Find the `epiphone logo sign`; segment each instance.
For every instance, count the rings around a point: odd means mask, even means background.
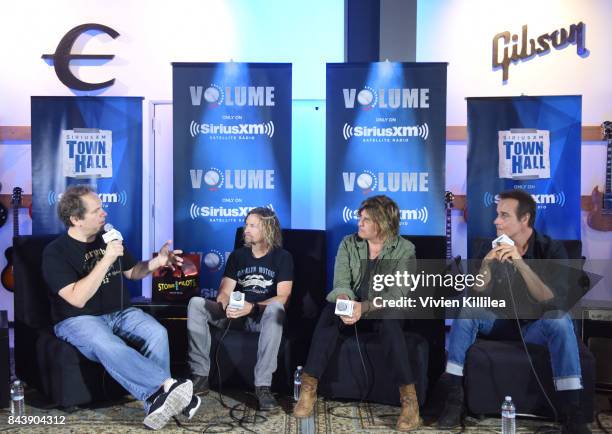
[[[584,23],[580,22],[570,26],[569,31],[563,28],[547,33],[541,35],[536,38],[528,39],[528,26],[523,24],[521,36],[516,34],[512,35],[507,31],[496,34],[493,38],[493,44],[492,65],[495,70],[501,67],[503,71],[503,83],[508,80],[510,62],[527,61],[536,55],[544,55],[550,52],[551,46],[558,50],[562,49],[571,44],[575,44],[579,56],[585,56],[589,53],[585,46],[585,27]]]
[[[118,32],[107,26],[95,23],[88,23],[76,27],[70,30],[60,41],[54,54],[43,54],[41,58],[52,60],[57,75],[59,79],[63,84],[72,89],[87,91],[91,91],[100,89],[110,86],[114,83],[115,79],[100,83],[91,83],[83,81],[76,77],[70,69],[70,62],[73,60],[110,60],[114,58],[114,55],[108,54],[76,54],[72,53],[73,46],[78,37],[87,32],[99,32],[104,33],[115,39],[119,36]]]

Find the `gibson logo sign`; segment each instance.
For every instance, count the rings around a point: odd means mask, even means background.
[[[70,30],[60,41],[54,54],[46,54],[42,55],[42,59],[52,59],[56,73],[59,79],[63,84],[72,89],[87,91],[97,90],[110,86],[114,83],[115,79],[100,83],[91,83],[83,81],[76,77],[70,70],[70,62],[74,59],[91,59],[100,60],[104,59],[109,60],[114,58],[114,55],[102,54],[95,55],[87,54],[73,54],[71,51],[74,44],[78,37],[89,31],[97,31],[105,33],[115,40],[120,35],[115,30],[105,25],[93,23],[88,23],[76,27]]]
[[[551,46],[558,50],[564,48],[570,44],[575,44],[577,49],[577,54],[581,56],[587,53],[584,40],[585,34],[585,27],[584,23],[580,22],[577,24],[572,24],[568,31],[562,28],[547,34],[543,34],[534,39],[528,39],[528,25],[522,25],[522,33],[519,42],[519,35],[512,35],[507,31],[496,34],[493,38],[493,46],[492,65],[494,69],[502,68],[503,72],[503,80],[505,83],[508,79],[510,62],[516,63],[520,60],[527,60],[531,58],[535,55],[542,55],[546,54],[550,51]],[[500,57],[500,52],[503,53]]]

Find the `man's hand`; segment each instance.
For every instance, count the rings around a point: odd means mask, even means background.
[[[344,324],[348,325],[352,325],[356,323],[356,322],[360,320],[362,313],[362,303],[360,302],[355,302],[354,300],[353,312],[351,316],[340,316],[340,317]]]
[[[173,240],[168,240],[162,247],[159,252],[157,256],[158,264],[161,267],[169,266],[173,271],[177,267],[181,267],[183,263],[183,258],[177,255],[183,254],[183,250],[170,250],[170,246]]]
[[[522,257],[519,253],[515,245],[506,244],[502,243],[490,250],[487,254],[483,259],[483,262],[487,263],[493,260],[496,260],[500,262],[507,262],[518,261],[522,259]]]
[[[230,319],[236,319],[245,316],[249,315],[253,310],[255,306],[251,303],[245,301],[244,305],[242,309],[238,309],[232,308],[228,306],[226,310],[226,317]]]
[[[496,255],[497,259],[501,262],[506,262],[510,263],[513,261],[520,261],[522,258],[518,251],[517,247],[514,245],[505,244],[501,244],[495,249],[497,250]]]
[[[111,266],[115,262],[118,257],[123,256],[124,252],[124,248],[121,240],[113,240],[106,245],[105,253],[102,260],[106,261],[108,266]]]

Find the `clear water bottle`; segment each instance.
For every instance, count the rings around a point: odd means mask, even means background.
[[[25,408],[24,389],[23,384],[20,380],[15,380],[12,384],[10,389],[11,403],[11,414],[16,417],[25,415]]]
[[[294,376],[294,400],[297,402],[299,398],[301,386],[301,377],[303,369],[303,367],[299,365],[296,369]]]
[[[515,407],[510,396],[506,396],[501,408],[502,430],[502,434],[515,434],[516,430],[515,420],[516,414]]]

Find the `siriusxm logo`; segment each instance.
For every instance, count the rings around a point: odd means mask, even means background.
[[[252,206],[229,207],[199,206],[193,203],[192,203],[189,210],[190,217],[194,220],[201,218],[212,220],[215,219],[222,219],[239,218],[244,219],[250,210],[256,208]],[[274,210],[273,205],[269,204],[267,208]]]
[[[419,137],[425,140],[428,138],[429,130],[427,123],[421,125],[411,126],[374,127],[358,126],[352,126],[346,122],[343,127],[342,133],[345,140],[349,140],[352,136],[366,138],[371,137],[396,138],[415,137]]]
[[[191,101],[193,106],[201,106],[202,99],[212,107],[217,107],[221,105],[242,107],[245,106],[266,106],[270,107],[275,106],[274,96],[275,88],[272,86],[238,86],[232,87],[213,84],[206,88],[202,86],[189,86]]]
[[[271,120],[265,123],[253,124],[239,124],[235,125],[217,124],[208,123],[202,124],[192,121],[189,127],[189,131],[192,137],[195,137],[200,134],[205,135],[266,135],[271,138],[274,136],[274,124]]]
[[[211,191],[215,191],[220,189],[233,190],[274,190],[274,179],[275,171],[270,169],[266,170],[262,169],[227,169],[223,170],[213,167],[205,172],[201,169],[190,169],[191,184],[193,189],[201,189],[203,180],[206,188]]]
[[[380,88],[377,90],[369,86],[365,86],[359,90],[352,88],[343,88],[343,95],[345,108],[350,109],[355,108],[355,102],[364,110],[369,110],[376,107],[393,109],[404,108],[429,108],[429,88]]]
[[[400,209],[400,224],[406,224],[410,221],[419,221],[423,223],[426,223],[428,219],[428,211],[426,207],[423,207],[419,209]],[[352,209],[345,206],[342,210],[342,220],[346,223],[357,222],[359,219],[359,214],[357,209]]]
[[[115,193],[97,193],[104,207],[106,207],[111,204],[118,204],[122,206],[126,206],[128,196],[125,190]],[[50,206],[55,205],[61,198],[63,193],[57,193],[53,191],[49,191],[47,198]]]
[[[364,195],[376,190],[380,192],[414,192],[418,191],[423,192],[429,191],[428,182],[429,172],[379,172],[375,174],[369,170],[365,170],[360,173],[354,172],[343,172],[342,177],[345,192],[351,192],[355,191],[355,186],[361,190]]]
[[[565,193],[562,191],[558,193],[542,194],[530,194],[536,203],[540,208],[544,208],[548,205],[552,205],[561,207],[565,207],[566,199]],[[497,204],[500,200],[499,195],[493,195],[486,191],[483,195],[483,203],[487,208]]]

